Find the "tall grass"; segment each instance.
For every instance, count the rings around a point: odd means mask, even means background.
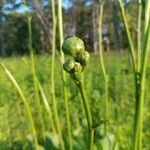
[[[103,11],[104,1],[100,1],[100,5],[99,16],[99,51],[100,63],[104,79],[105,85],[105,135],[107,132],[107,127],[108,111],[108,75],[107,75],[104,63],[103,54],[102,39],[102,25],[103,15]]]
[[[138,54],[139,52],[138,59],[138,68],[136,65],[135,57],[134,53],[135,49],[133,47],[133,42],[131,39],[131,35],[125,14],[125,12],[122,1],[120,0],[118,0],[119,8],[120,8],[122,17],[126,31],[127,36],[130,48],[130,52],[132,60],[133,65],[133,69],[135,81],[135,89],[136,89],[135,93],[136,93],[135,97],[136,101],[135,108],[134,130],[134,150],[141,150],[142,148],[142,134],[143,116],[144,103],[145,91],[146,72],[148,55],[150,36],[150,0],[147,0],[146,3],[144,13],[144,26],[142,39],[142,43],[140,43],[140,36],[138,33]],[[139,13],[138,28],[137,26],[139,32],[140,29],[141,17],[141,8],[139,8]],[[141,49],[140,46],[140,45],[142,45]]]
[[[38,85],[36,77],[35,61],[35,56],[34,54],[35,52],[32,45],[32,17],[30,16],[28,16],[28,27],[29,41],[28,48],[29,46],[30,53],[31,67],[33,82],[34,91],[35,101],[36,111],[38,111],[40,126],[41,124],[41,133],[40,133],[42,137],[43,140],[45,140],[45,130],[43,118],[42,113],[42,109],[41,105],[40,100],[38,89]]]
[[[49,117],[50,123],[50,127],[54,136],[56,133],[55,125],[54,124],[54,120],[52,115],[52,111],[50,105],[49,104],[46,96],[43,88],[40,82],[36,76],[37,83],[38,85],[38,89],[42,100],[46,110]],[[29,64],[26,59],[27,58],[23,58],[23,63],[24,61],[25,65],[29,65]]]
[[[143,121],[144,103],[145,95],[146,71],[148,59],[148,54],[150,47],[150,0],[145,1],[145,9],[141,4],[141,0],[139,0],[139,6],[137,30],[137,42],[136,40],[137,48],[137,52],[134,46],[134,43],[131,37],[130,27],[129,26],[122,0],[118,0],[118,4],[121,12],[121,16],[123,21],[129,45],[129,49],[132,61],[133,74],[134,78],[135,94],[135,107],[134,126],[133,130],[134,134],[133,139],[133,150],[142,150]],[[35,61],[35,54],[32,44],[32,18],[28,17],[29,48],[30,52],[31,69],[32,73],[34,91],[35,99],[35,104],[32,108],[37,108],[39,115],[39,120],[42,130],[39,131],[43,138],[45,139],[45,130],[43,118],[42,113],[42,109],[40,101],[40,97],[42,99],[48,115],[50,120],[50,125],[54,136],[58,131],[59,137],[60,150],[65,150],[65,147],[62,135],[60,120],[59,120],[57,104],[55,93],[55,83],[56,79],[54,75],[55,69],[56,40],[56,19],[55,4],[55,0],[51,0],[52,8],[53,33],[52,36],[52,48],[51,75],[51,93],[53,105],[54,115],[54,121],[53,119],[51,109],[41,84],[37,78],[36,74]],[[80,60],[82,60],[82,55],[77,60],[77,56],[72,59],[74,67],[75,68],[71,68],[70,72],[68,71],[75,82],[80,92],[82,100],[88,126],[89,140],[87,149],[91,150],[95,149],[94,144],[94,132],[95,128],[93,124],[92,116],[89,103],[88,102],[88,98],[86,94],[83,79],[83,73],[84,63]],[[25,108],[25,112],[31,128],[33,139],[34,145],[34,149],[39,150],[38,139],[38,132],[36,129],[36,123],[34,124],[33,118],[28,103],[27,99],[24,94],[20,86],[15,79],[6,66],[1,65],[4,71],[16,89],[20,97],[20,99],[23,103]],[[107,74],[104,62],[103,54],[102,41],[102,27],[104,3],[100,0],[99,21],[99,58],[104,79],[105,83],[104,89],[105,91],[105,135],[107,132],[108,108],[108,74]],[[66,82],[66,74],[62,69],[61,75],[63,84],[62,84],[66,118],[67,130],[67,137],[69,145],[69,149],[72,150],[73,148],[71,132],[70,119],[68,96]],[[63,65],[64,59],[64,55],[61,48],[64,40],[63,33],[62,5],[62,1],[60,0],[58,2],[59,35],[60,37],[61,61]],[[103,145],[110,148],[112,140],[107,137],[106,141],[102,138],[99,145],[95,142],[98,150]],[[119,94],[118,85],[116,92],[112,93],[118,96]],[[93,66],[93,77],[95,81],[95,70]],[[124,111],[125,115],[120,116],[126,118],[128,113]],[[119,132],[120,136],[125,136],[124,132]],[[118,109],[118,104],[115,102],[114,107]],[[118,77],[115,73],[114,78],[119,81]],[[115,132],[114,124],[111,128]],[[123,108],[126,107],[122,105],[123,110],[129,110]],[[69,65],[68,64],[68,68],[73,66]],[[80,139],[77,137],[78,143]],[[115,113],[116,117],[119,114]],[[95,84],[92,88],[96,91],[94,88]],[[143,12],[143,18],[141,17]],[[126,125],[122,127],[126,128]],[[142,27],[142,22],[143,24],[143,30]],[[122,78],[120,76],[120,81]],[[114,88],[112,84],[112,89]],[[113,67],[114,65],[112,61]],[[120,68],[120,72],[122,71]],[[99,90],[98,93],[99,96]],[[93,98],[96,99],[96,97]]]
[[[43,101],[45,108],[49,117],[50,123],[50,124],[52,131],[53,135],[57,134],[56,133],[56,131],[54,121],[53,119],[51,107],[50,107],[47,99],[41,84],[40,83],[38,79],[37,79],[39,91],[40,91],[41,97]]]
[[[51,0],[52,10],[52,20],[53,26],[52,41],[52,54],[51,69],[51,90],[53,103],[54,117],[56,123],[56,127],[59,135],[59,140],[61,149],[64,150],[65,148],[64,149],[64,144],[63,140],[62,135],[61,127],[58,114],[57,105],[55,94],[55,80],[54,76],[55,66],[55,59],[56,43],[56,18],[55,5],[55,1],[53,0]]]
[[[20,86],[17,82],[14,77],[6,67],[2,64],[1,65],[5,72],[8,78],[9,78],[13,85],[16,89],[17,90],[24,105],[26,114],[31,128],[33,138],[34,144],[34,148],[37,150],[39,150],[38,144],[38,140],[35,127],[32,115],[27,101],[26,97],[25,97],[23,92],[21,88],[20,87]]]
[[[69,145],[69,149],[72,150],[73,148],[72,141],[71,132],[70,119],[69,106],[67,94],[66,78],[66,74],[62,68],[62,72],[61,76],[62,74],[63,88],[63,95],[65,103],[65,108],[66,118],[67,130]],[[63,66],[64,59],[64,55],[62,49],[62,45],[64,41],[63,32],[63,26],[62,11],[62,0],[58,0],[58,15],[59,25],[59,29],[60,45],[61,59],[61,63]]]

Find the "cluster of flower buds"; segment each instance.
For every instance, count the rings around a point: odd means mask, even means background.
[[[72,37],[71,37],[65,40],[62,46],[62,51],[63,49],[64,54],[72,56],[70,57],[72,58],[68,60],[63,64],[63,68],[66,72],[70,73],[72,79],[77,83],[81,80],[82,73],[86,67],[89,61],[90,57],[89,53],[86,51],[85,50],[84,42],[79,38],[74,36]]]

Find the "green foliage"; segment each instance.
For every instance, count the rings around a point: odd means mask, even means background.
[[[134,103],[134,87],[132,69],[128,67],[128,57],[125,53],[123,54],[110,53],[104,56],[105,61],[107,57],[106,66],[107,72],[110,76],[109,91],[109,97],[108,116],[109,120],[108,125],[108,130],[109,134],[114,134],[118,144],[119,150],[131,150],[132,142],[133,131],[132,133],[134,110],[133,111]],[[32,147],[32,141],[31,134],[22,103],[21,103],[17,92],[12,86],[1,69],[0,70],[0,119],[4,121],[0,121],[0,131],[2,139],[0,139],[0,147],[2,142],[4,147],[13,146],[16,150],[20,150],[20,147]],[[104,105],[105,107],[104,98],[104,86],[102,73],[96,68],[99,67],[99,56],[91,56],[90,63],[85,71],[86,75],[84,79],[86,83],[85,86],[86,92],[92,109],[93,123],[95,124],[104,118]],[[71,79],[67,76],[67,80],[66,80],[69,103],[70,114],[70,118],[72,130],[73,146],[75,150],[86,149],[87,135],[87,131],[86,127],[87,125],[84,112],[80,103],[80,97],[77,88],[72,83]],[[32,76],[29,71],[30,67],[30,59],[27,57],[13,57],[11,58],[0,59],[11,71],[22,88],[28,100],[28,102],[32,112],[34,112],[34,105],[32,80]],[[49,59],[49,55],[45,55],[41,56],[36,56],[36,62],[37,77],[40,81],[50,106],[52,106],[52,98],[49,90],[50,84],[49,74],[50,76],[49,65],[52,59]],[[64,105],[64,100],[62,94],[62,84],[60,75],[62,66],[61,66],[60,62],[56,61],[55,75],[56,81],[56,97],[58,101],[58,111],[60,118],[63,136],[63,139],[66,139],[66,129]],[[143,134],[143,149],[149,150],[150,131],[148,127],[150,126],[149,120],[150,94],[149,96],[150,84],[148,81],[146,84],[146,95]],[[51,129],[49,121],[49,117],[46,112],[44,104],[42,104],[43,115],[46,131],[48,135],[48,141],[51,136]],[[95,129],[95,138],[99,141],[102,134],[103,136],[103,126]],[[53,144],[54,147],[57,147],[57,140],[58,134],[53,137],[54,142],[48,142]],[[150,68],[148,68],[147,76],[147,80],[150,81]],[[34,120],[39,121],[35,113],[33,116]],[[66,141],[64,145],[68,146]],[[100,150],[98,146],[96,150]]]

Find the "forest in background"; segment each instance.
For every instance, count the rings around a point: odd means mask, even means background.
[[[33,46],[37,53],[42,54],[40,53],[51,52],[52,38],[52,26],[51,3],[49,0],[28,0],[25,6],[22,1],[18,0],[0,0],[0,56],[20,55],[28,53],[28,48],[27,15],[31,15],[33,19]],[[87,50],[96,54],[98,51],[98,27],[99,5],[99,0],[63,0],[63,17],[64,33],[64,37],[66,38],[73,35],[76,35],[84,40]],[[125,31],[120,15],[116,0],[107,0],[104,5],[103,28],[103,42],[104,50],[107,51],[114,50],[119,51],[128,47],[127,41],[125,35]],[[138,8],[138,0],[124,0],[124,3],[133,40],[136,41],[136,37],[137,31],[136,26],[138,17],[138,13],[136,13]],[[57,43],[59,43],[59,34],[57,34]],[[57,0],[56,0],[54,5],[57,5]],[[57,48],[59,49],[59,44],[57,44]],[[58,31],[58,25],[57,28]]]
[[[0,0],[1,7],[0,47],[0,126],[0,150],[87,150],[149,150],[150,145],[149,141],[150,137],[150,115],[149,111],[150,101],[150,63],[150,41],[150,0],[92,0],[61,0]]]

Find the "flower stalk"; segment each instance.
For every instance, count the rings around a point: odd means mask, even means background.
[[[88,148],[89,150],[93,150],[94,148],[94,131],[92,117],[89,104],[85,91],[83,80],[83,72],[87,66],[89,62],[90,56],[88,52],[86,50],[85,52],[85,47],[83,42],[80,38],[73,36],[75,37],[71,37],[65,40],[62,46],[62,49],[65,54],[68,55],[72,56],[72,58],[66,61],[63,65],[63,69],[68,73],[69,73],[71,78],[77,86],[81,95],[83,104],[83,107],[85,112],[88,125],[89,140],[88,144],[89,142]]]
[[[66,74],[62,68],[62,72],[61,76],[62,74],[63,88],[63,95],[65,103],[65,111],[66,119],[67,129],[69,148],[71,150],[73,150],[73,146],[72,141],[71,130],[70,119],[69,104],[67,94],[66,78]],[[58,0],[58,19],[59,29],[60,45],[61,60],[62,66],[64,61],[64,56],[63,52],[61,48],[62,48],[62,45],[64,41],[63,32],[63,26],[62,11],[62,0]]]
[[[30,54],[31,65],[32,73],[33,83],[35,98],[36,104],[40,119],[41,133],[40,132],[42,139],[46,140],[45,139],[45,129],[42,113],[42,109],[40,101],[40,99],[38,91],[38,84],[36,78],[36,74],[35,61],[34,50],[32,44],[32,17],[30,16],[28,16],[28,32],[29,42],[28,46],[30,51]]]
[[[108,75],[107,75],[105,66],[103,57],[103,53],[102,40],[102,28],[103,12],[103,8],[104,2],[100,2],[99,18],[99,53],[100,63],[102,71],[103,77],[104,75],[105,87],[105,134],[107,134],[107,128],[108,112]]]
[[[143,117],[144,102],[145,92],[145,86],[146,76],[146,72],[148,57],[149,46],[150,36],[150,0],[147,0],[146,3],[144,13],[145,17],[143,23],[144,21],[144,28],[143,32],[142,43],[140,41],[140,36],[142,35],[138,34],[138,38],[137,38],[139,43],[138,44],[138,66],[136,69],[136,64],[135,60],[133,44],[131,38],[131,33],[130,33],[127,21],[125,14],[125,9],[124,11],[123,5],[121,0],[118,0],[119,8],[120,8],[122,17],[127,35],[128,40],[130,48],[130,52],[132,60],[133,65],[133,69],[135,80],[135,98],[136,102],[135,107],[134,128],[134,136],[133,149],[136,150],[141,150],[142,148],[142,135]],[[139,13],[138,28],[139,34],[140,32],[140,26],[142,19],[140,14],[142,10],[141,9],[143,8],[139,8]],[[141,1],[139,1],[139,2],[141,6]],[[142,48],[141,46],[142,44]]]
[[[37,80],[39,91],[41,95],[41,97],[43,101],[45,108],[49,117],[51,129],[54,136],[56,133],[56,131],[53,118],[52,115],[51,107],[50,107],[47,99],[42,86],[38,79]]]
[[[94,133],[93,124],[92,117],[89,104],[88,101],[85,91],[83,80],[84,79],[80,80],[78,84],[77,85],[79,89],[82,99],[82,100],[84,107],[85,112],[88,124],[88,128],[89,140],[89,150],[93,150],[94,146],[93,148],[94,144],[93,146],[94,140]]]
[[[51,0],[52,10],[52,21],[53,25],[52,40],[52,54],[51,69],[51,91],[53,103],[54,117],[56,124],[57,131],[59,135],[59,139],[61,150],[64,150],[65,149],[63,140],[62,136],[61,125],[60,127],[60,122],[58,114],[57,105],[55,94],[55,79],[54,75],[55,67],[55,58],[56,42],[56,16],[55,5],[55,1],[53,0]]]
[[[137,32],[137,62],[138,66],[137,64],[138,69],[138,73],[140,70],[141,61],[140,63],[141,60],[141,27],[142,23],[141,25],[142,11],[142,6],[141,2],[142,4],[141,0],[138,0],[138,17]]]

